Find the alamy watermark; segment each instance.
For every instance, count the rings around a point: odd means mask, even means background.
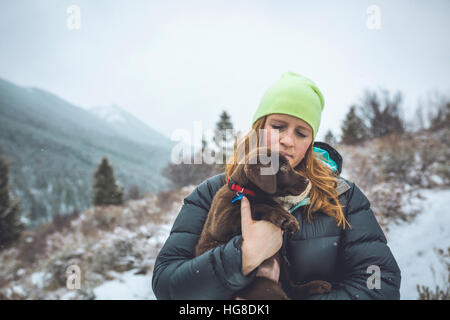
[[[375,265],[371,265],[367,268],[366,272],[370,274],[371,274],[368,278],[366,284],[367,284],[367,288],[371,290],[374,289],[381,289],[381,271],[379,266]]]
[[[237,159],[237,164],[245,164],[246,162],[250,164],[260,164],[265,165],[270,164],[270,167],[261,167],[261,175],[270,175],[277,172],[279,168],[279,160],[277,152],[268,152],[267,143],[274,148],[278,145],[279,134],[279,130],[273,129],[270,130],[270,141],[267,140],[268,133],[268,129],[251,130],[247,136],[248,145],[247,147],[243,137],[239,136],[235,137],[233,129],[228,129],[215,136],[219,146],[219,150],[215,150],[207,148],[202,148],[200,142],[204,136],[213,131],[212,129],[207,129],[205,134],[201,121],[194,121],[194,127],[193,134],[185,129],[176,129],[171,136],[171,141],[180,141],[171,149],[171,162],[174,164],[224,164],[224,159],[223,154],[227,155],[226,160],[226,164],[233,164]],[[256,151],[259,146],[258,153],[255,157],[246,157],[246,154]],[[236,160],[234,158],[235,143],[236,145]],[[196,151],[192,154],[193,146]],[[261,142],[258,147],[258,140]]]
[[[70,265],[66,270],[66,275],[67,279],[66,284],[66,288],[70,290],[79,290],[81,287],[81,270],[79,266],[77,265]]]
[[[367,8],[366,12],[368,15],[368,17],[366,21],[366,25],[368,29],[373,30],[377,30],[381,29],[381,10],[379,6],[377,5],[371,5]]]
[[[67,7],[66,12],[68,15],[66,22],[66,25],[69,30],[79,30],[81,27],[81,10],[79,6],[77,5],[71,5]]]

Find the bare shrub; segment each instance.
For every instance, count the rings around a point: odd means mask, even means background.
[[[190,162],[177,164],[171,163],[162,170],[162,175],[170,180],[173,189],[178,189],[192,184],[197,185],[206,179],[219,173],[223,171],[223,165],[217,164],[210,164],[204,163],[198,164],[194,164],[194,159],[192,158]]]
[[[89,237],[94,238],[98,235],[99,231],[99,230],[96,225],[93,224],[92,221],[86,221],[86,220],[82,222],[81,227],[81,231],[85,237]]]
[[[364,120],[369,131],[369,138],[375,138],[384,136],[394,132],[401,134],[405,131],[405,125],[402,113],[402,105],[403,97],[400,92],[395,93],[391,99],[389,90],[381,89],[379,94],[376,92],[367,90],[365,91],[360,103],[357,107],[358,113],[360,114],[360,118]]]
[[[161,210],[162,211],[167,211],[171,208],[173,203],[175,200],[175,194],[173,190],[169,190],[171,191],[161,192],[159,193],[157,197],[157,201],[156,204]]]
[[[406,181],[410,170],[414,167],[415,153],[413,148],[410,143],[406,143],[398,134],[394,133],[383,137],[385,138],[379,140],[377,149],[378,159],[378,168],[388,181]]]
[[[138,266],[137,260],[142,259],[141,255],[133,251],[133,244],[132,240],[127,239],[125,240],[116,240],[111,247],[107,248],[100,253],[93,262],[92,267],[93,272],[94,272],[107,276],[108,271],[113,270],[118,272],[122,272],[130,270]]]
[[[94,225],[100,229],[109,231],[113,230],[116,226],[121,224],[123,212],[123,208],[119,206],[100,206],[94,211],[93,220]]]
[[[424,132],[422,135],[408,134],[404,134],[402,137],[396,134],[391,134],[376,141],[376,152],[377,156],[375,165],[378,169],[384,181],[397,182],[405,183],[417,187],[424,187],[431,188],[443,184],[435,181],[436,176],[445,181],[450,181],[448,180],[450,173],[448,168],[450,165],[449,158],[450,154],[448,148],[434,137]]]
[[[438,255],[441,262],[445,265],[446,269],[446,275],[443,276],[444,285],[442,288],[438,285],[435,286],[434,290],[429,288],[428,286],[421,285],[417,284],[417,289],[419,296],[418,300],[450,300],[450,248],[449,246],[445,252],[443,249],[435,249]]]
[[[54,224],[56,230],[60,232],[61,232],[65,229],[69,229],[71,226],[71,222],[73,219],[74,218],[70,215],[66,214],[60,214],[58,213],[54,215],[52,219],[52,223]]]
[[[44,254],[46,250],[47,244],[47,237],[56,231],[55,225],[52,223],[45,223],[33,231],[26,231],[22,234],[18,244],[18,253],[17,257],[22,263],[31,265],[35,262],[38,256]]]
[[[129,187],[128,192],[126,196],[126,200],[136,200],[141,198],[141,194],[140,190],[138,186],[134,184]]]
[[[81,231],[85,237],[96,237],[100,230],[107,231],[112,231],[116,226],[121,224],[123,219],[123,206],[99,206],[85,212],[85,218],[81,224]]]
[[[388,187],[384,188],[381,184],[375,188],[372,189],[368,195],[370,199],[373,209],[377,215],[381,217],[380,225],[382,221],[386,223],[391,220],[398,220],[407,221],[412,217],[403,210],[403,204],[402,197],[405,192],[405,190],[401,188],[394,188]]]
[[[364,190],[370,190],[373,186],[379,182],[379,178],[380,176],[373,164],[372,159],[366,155],[362,154],[355,154],[352,158],[352,168],[350,179],[354,181],[358,181],[358,185]]]

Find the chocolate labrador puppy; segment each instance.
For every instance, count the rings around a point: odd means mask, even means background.
[[[232,238],[241,233],[240,199],[245,195],[250,202],[253,220],[266,220],[281,228],[284,232],[293,233],[299,231],[299,224],[296,218],[275,201],[273,197],[301,194],[307,188],[307,180],[291,168],[288,160],[276,151],[265,148],[257,148],[248,155],[243,163],[239,163],[226,185],[219,189],[213,199],[211,207],[195,250],[196,256],[227,242]],[[309,282],[303,285],[296,285],[290,281],[287,267],[279,252],[274,256],[280,265],[280,283],[258,276],[251,284],[236,294],[237,297],[252,300],[276,300],[301,299],[309,295],[330,292],[331,286],[328,282],[319,280]],[[267,164],[263,164],[261,155],[271,159]],[[280,286],[281,281],[285,286],[285,290]]]

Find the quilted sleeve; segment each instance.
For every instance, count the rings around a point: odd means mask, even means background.
[[[195,258],[195,249],[215,192],[222,186],[220,176],[215,176],[200,184],[189,196],[184,199],[184,203],[173,225],[170,235],[158,255],[155,264],[152,281],[153,292],[158,299],[229,299],[235,293],[251,282],[256,274],[256,270],[247,276],[242,275],[241,246],[242,236],[236,236],[227,243],[206,252]]]

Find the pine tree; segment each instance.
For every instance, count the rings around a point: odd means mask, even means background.
[[[230,117],[226,111],[223,111],[220,116],[220,120],[216,124],[215,135],[213,139],[214,143],[215,143],[219,150],[218,152],[221,156],[223,166],[225,166],[227,158],[233,151],[233,144],[236,138],[234,131],[232,122],[230,121]]]
[[[328,130],[326,134],[324,139],[326,143],[327,143],[332,146],[335,147],[337,143],[337,139],[336,139],[331,130]]]
[[[107,157],[103,157],[102,160],[93,176],[94,180],[94,184],[93,189],[94,192],[93,203],[94,206],[107,205],[121,205],[123,202],[123,192],[122,188],[118,188],[114,175],[113,170],[108,161]]]
[[[352,106],[346,116],[341,128],[342,132],[342,137],[341,139],[342,143],[349,145],[357,144],[366,140],[368,136],[367,129],[362,120],[355,112],[355,106]]]
[[[19,201],[11,201],[9,194],[9,189],[8,185],[9,181],[9,169],[6,160],[0,156],[0,250],[6,248],[19,238],[21,233],[25,228],[24,224],[20,220],[19,212],[20,206]]]

